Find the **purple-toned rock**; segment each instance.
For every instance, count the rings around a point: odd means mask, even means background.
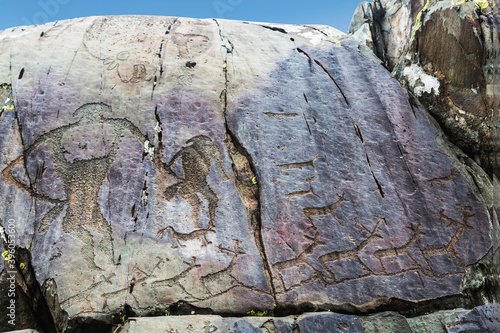
[[[360,321],[357,317],[350,315],[344,315],[332,313],[309,313],[298,317],[282,317],[278,318],[268,317],[223,318],[218,316],[196,316],[145,318],[133,318],[126,324],[121,332],[126,333],[133,333],[164,330],[174,333],[188,332],[227,332],[250,333],[284,333],[307,332],[327,332],[350,333],[363,333],[364,331]]]
[[[360,49],[363,53],[372,57],[376,55],[393,73],[439,122],[451,141],[455,144],[480,165],[490,176],[494,174],[500,178],[500,133],[498,129],[500,108],[500,62],[498,52],[500,45],[500,5],[494,0],[455,1],[435,0],[403,1],[389,0],[375,0],[370,3],[364,2],[358,6],[348,31],[356,40],[360,41]]]
[[[451,333],[482,332],[500,332],[500,305],[496,304],[497,305],[487,305],[476,307],[471,311],[462,315],[459,320],[449,325],[447,330]]]
[[[416,301],[459,293],[467,266],[477,262],[491,247],[488,217],[484,207],[442,149],[435,142],[436,132],[422,112],[409,103],[407,94],[387,71],[351,50],[355,46],[349,39],[331,47],[328,52],[290,41],[288,58],[280,61],[268,76],[256,78],[260,91],[238,89],[243,76],[244,63],[237,58],[231,59],[234,70],[228,74],[230,99],[234,103],[228,109],[228,126],[252,158],[262,195],[261,200],[262,237],[271,269],[275,294],[279,304],[313,304],[317,306],[352,304],[362,309],[373,307],[389,298]],[[234,44],[241,43],[238,34],[227,34]],[[326,91],[330,98],[323,98]]]
[[[484,257],[498,238],[496,226],[450,149],[436,143],[441,134],[417,107],[409,103],[407,94],[385,69],[359,54],[355,40],[332,28],[161,17],[119,16],[84,18],[0,32],[0,61],[1,98],[6,97],[0,119],[0,197],[6,204],[0,209],[7,251],[9,240],[32,256],[12,254],[16,274],[36,300],[31,303],[35,317],[48,312],[54,318],[53,331],[98,322],[110,328],[130,317],[170,314],[294,314],[310,309],[372,311],[399,302],[406,305],[433,302],[443,296],[466,304],[461,292],[475,280],[470,268]],[[278,320],[275,328],[266,322],[236,321],[226,328],[244,332],[263,331],[324,331],[322,327],[338,327],[338,332],[356,332],[362,329],[360,321],[349,315],[324,314],[296,321]],[[197,322],[189,324],[213,333],[212,324]],[[2,290],[1,304],[10,300]]]

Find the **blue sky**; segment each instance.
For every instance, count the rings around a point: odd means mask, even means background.
[[[362,0],[303,0],[299,1],[287,0],[149,0],[103,0],[99,1],[91,0],[0,0],[0,30],[14,26],[44,23],[59,20],[86,16],[103,15],[118,15],[129,14],[192,17],[199,18],[220,18],[249,21],[298,24],[323,24],[332,26],[346,33],[350,21],[356,7]]]

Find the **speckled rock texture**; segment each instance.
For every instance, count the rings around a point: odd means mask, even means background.
[[[2,282],[13,275],[18,289],[14,298],[8,295],[8,282],[0,290],[1,304],[16,300],[28,309],[16,329],[31,328],[47,332],[76,332],[100,325],[111,329],[128,321],[130,332],[154,331],[155,321],[129,318],[165,315],[279,315],[278,328],[266,328],[267,319],[217,321],[222,330],[241,332],[324,332],[324,326],[344,332],[361,332],[365,324],[353,315],[321,314],[290,319],[284,317],[309,311],[339,311],[343,313],[372,313],[396,310],[402,316],[485,304],[484,294],[499,292],[482,271],[499,260],[492,249],[498,248],[498,226],[485,195],[477,186],[442,133],[384,67],[362,56],[354,39],[330,27],[286,25],[164,17],[115,16],[82,18],[32,27],[19,27],[0,32],[0,90],[4,105],[0,118],[0,188],[3,247],[12,253],[4,253]],[[195,331],[214,332],[210,319],[181,317],[170,332],[185,332],[190,324]],[[0,329],[15,329],[1,316]],[[133,331],[134,325],[146,325]]]
[[[451,140],[490,175],[500,176],[500,42],[500,8],[497,0],[455,0],[451,1],[429,0],[376,0],[371,3],[365,2],[360,4],[353,18],[349,31],[356,40],[360,41],[360,49],[366,54],[375,55],[408,89],[438,121]]]

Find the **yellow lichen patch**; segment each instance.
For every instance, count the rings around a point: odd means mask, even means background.
[[[15,108],[12,93],[11,85],[4,83],[0,85],[1,89],[6,91],[0,91],[0,98],[1,96],[0,103],[0,108],[1,106],[0,112],[7,110],[14,110]],[[2,99],[7,98],[4,100]]]
[[[427,10],[430,4],[430,0],[427,0],[427,1],[423,9],[422,8],[422,12]]]
[[[8,261],[12,259],[12,257],[9,251],[7,250],[6,250],[2,253],[2,257],[6,260],[4,261]]]
[[[481,10],[483,10],[489,7],[489,1],[487,0],[473,0],[474,4]],[[452,5],[458,5],[462,4],[466,2],[466,0],[453,0],[451,1]],[[495,0],[493,0],[493,7],[496,7],[496,3]]]
[[[474,0],[475,5],[481,10],[482,10],[488,7],[489,5],[489,4],[488,0]]]
[[[412,31],[412,33],[410,41],[411,42],[413,41],[416,33],[416,31],[418,31],[422,25],[422,15],[428,8],[430,4],[430,0],[427,0],[426,4],[425,5],[421,11],[418,14],[415,21],[415,25]]]
[[[341,41],[339,37],[333,37],[333,40],[336,47],[340,47],[342,46]]]
[[[247,315],[254,316],[261,316],[259,317],[266,316],[268,314],[267,311],[256,311],[252,310],[248,312],[247,311]]]
[[[25,268],[25,264],[23,263],[22,262],[19,266],[21,270]]]

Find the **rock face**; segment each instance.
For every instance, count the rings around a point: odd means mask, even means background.
[[[500,214],[500,158],[500,93],[498,89],[500,80],[500,62],[498,58],[500,47],[500,15],[498,3],[494,1],[438,1],[434,0],[406,1],[377,0],[370,3],[364,2],[358,6],[349,30],[353,38],[360,42],[359,49],[362,53],[383,63],[409,92],[416,104],[434,117],[446,134],[446,139],[457,145],[451,148],[477,185],[493,221],[497,221]],[[479,274],[496,286],[500,286],[496,259],[492,259]],[[500,302],[499,293],[486,293],[481,296],[491,302]],[[494,252],[499,245],[494,243]]]
[[[386,66],[432,114],[438,121],[448,135],[450,140],[477,162],[489,174],[500,178],[500,136],[499,131],[500,97],[500,36],[498,32],[500,28],[500,13],[498,3],[493,0],[455,1],[422,0],[413,1],[376,0],[372,3],[364,2],[359,6],[348,31],[362,44],[362,50],[366,53],[374,52]]]
[[[130,333],[165,330],[169,332],[227,332],[258,333],[330,332],[353,333],[363,332],[370,333],[430,332],[437,333],[462,332],[498,332],[500,328],[500,313],[498,307],[483,306],[470,311],[461,309],[439,312],[417,318],[408,319],[396,313],[388,312],[367,317],[330,313],[314,314],[310,313],[295,317],[284,317],[280,318],[264,317],[222,318],[218,316],[195,316],[173,317],[143,318],[132,318],[123,328],[121,332]]]
[[[492,266],[498,246],[498,226],[484,193],[479,190],[442,135],[384,67],[360,55],[356,40],[327,26],[264,25],[255,23],[161,17],[120,16],[83,18],[33,27],[14,28],[0,33],[0,74],[3,110],[0,116],[0,190],[4,245],[3,280],[14,275],[18,287],[14,297],[8,295],[8,284],[1,288],[2,305],[14,300],[30,309],[14,327],[0,318],[1,329],[34,328],[45,332],[74,331],[102,324],[109,328],[131,317],[171,314],[286,315],[312,310],[373,311],[396,310],[404,314],[422,314],[434,309],[481,306],[483,293],[499,294],[474,267]],[[281,328],[266,328],[267,320],[221,322],[215,328],[254,332],[315,332],[336,324],[342,332],[361,332],[367,326],[354,315],[322,314],[311,317],[277,320]],[[185,317],[170,330],[181,332],[185,323],[194,329],[215,332],[207,323]],[[152,330],[157,320],[129,320],[130,332]]]

